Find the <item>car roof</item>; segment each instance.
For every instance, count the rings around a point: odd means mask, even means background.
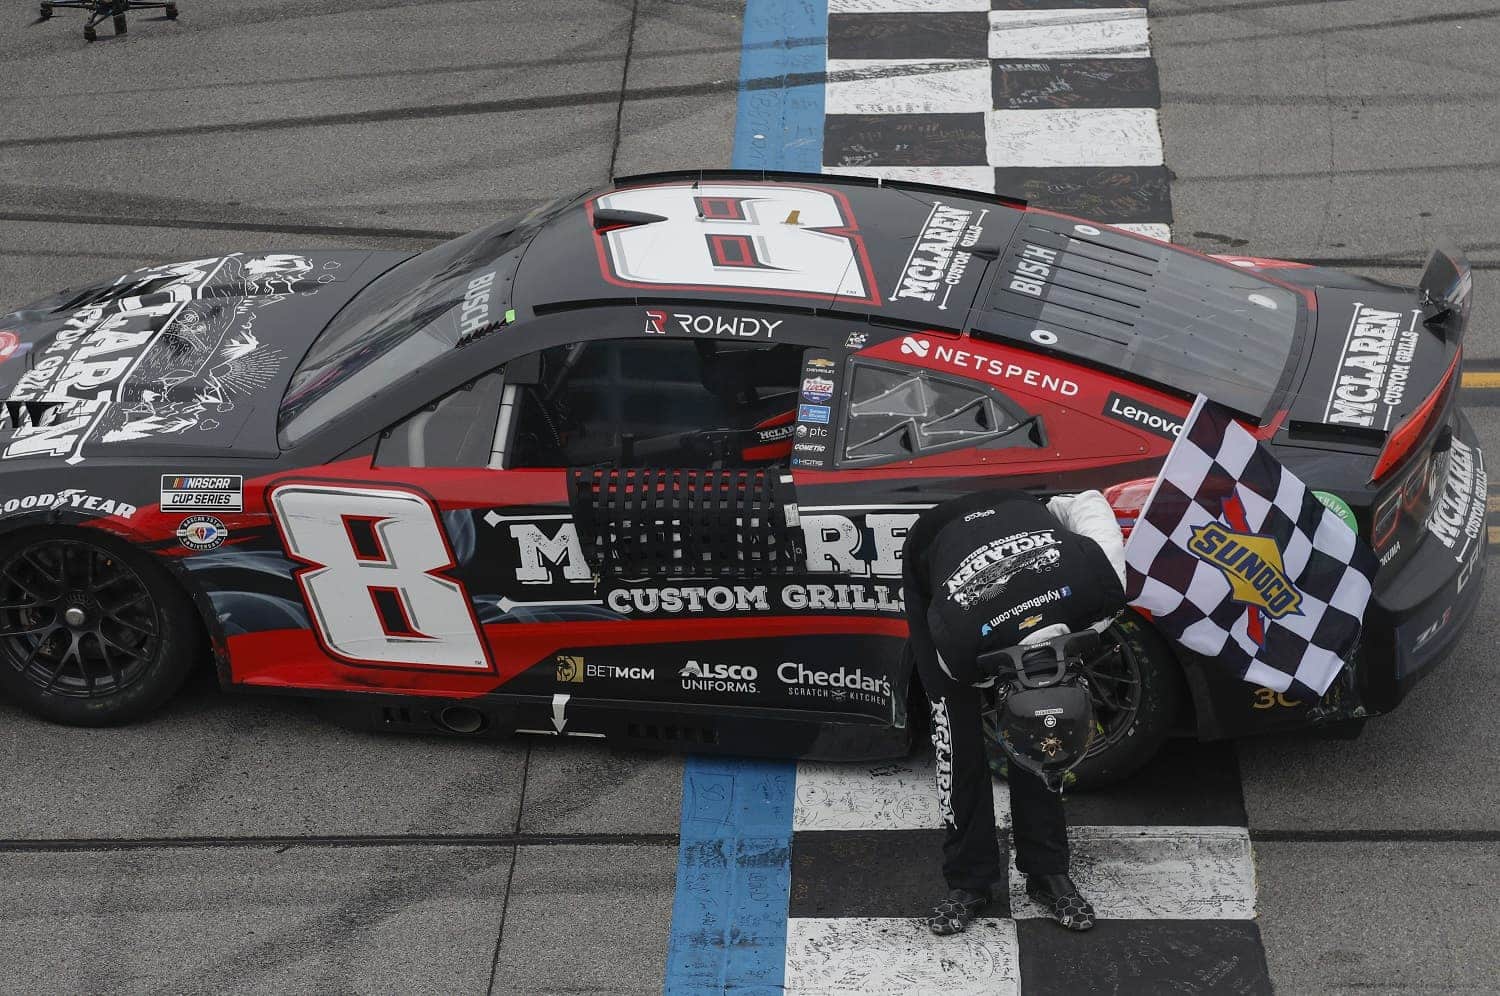
[[[1262,417],[1290,371],[1306,316],[1302,298],[1275,280],[1163,242],[1026,206],[1023,200],[934,185],[863,177],[725,170],[658,173],[624,178],[571,204],[544,225],[527,248],[516,275],[514,299],[537,314],[606,305],[675,303],[822,314],[909,328],[955,331],[1077,361],[1190,395],[1198,392],[1254,418]]]
[[[624,178],[572,204],[546,224],[527,249],[516,277],[514,299],[538,313],[597,304],[678,301],[879,317],[895,324],[961,330],[983,277],[983,266],[953,267],[952,260],[976,254],[998,255],[1007,245],[1026,208],[1023,201],[937,186],[854,177],[725,170],[658,173]],[[926,275],[941,256],[947,283],[903,280],[910,268]],[[715,267],[714,250],[747,251],[739,268]],[[970,246],[956,244],[965,231],[978,236]]]

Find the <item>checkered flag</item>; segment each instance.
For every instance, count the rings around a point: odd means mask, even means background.
[[[1363,540],[1234,420],[1233,413],[1199,395],[1126,544],[1128,602],[1151,613],[1158,629],[1185,647],[1222,663],[1256,686],[1322,696],[1357,643],[1379,561]]]

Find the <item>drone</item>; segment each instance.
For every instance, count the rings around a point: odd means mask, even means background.
[[[127,34],[126,12],[130,10],[151,9],[162,9],[167,20],[176,20],[178,16],[178,5],[172,0],[145,2],[141,0],[41,0],[39,14],[40,20],[47,20],[51,18],[55,9],[68,8],[88,11],[90,15],[83,29],[84,38],[91,43],[97,39],[96,25],[106,18],[112,18],[116,36]]]

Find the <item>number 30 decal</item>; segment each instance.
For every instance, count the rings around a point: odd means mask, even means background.
[[[370,488],[295,482],[274,488],[269,499],[288,554],[305,565],[295,572],[317,634],[329,652],[351,663],[381,666],[435,667],[483,671],[492,668],[486,646],[464,585],[441,574],[456,565],[434,505],[422,494],[390,487]]]

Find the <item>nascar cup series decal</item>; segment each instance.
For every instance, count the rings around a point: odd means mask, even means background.
[[[163,512],[182,511],[212,511],[243,512],[243,475],[161,475],[160,507]]]

